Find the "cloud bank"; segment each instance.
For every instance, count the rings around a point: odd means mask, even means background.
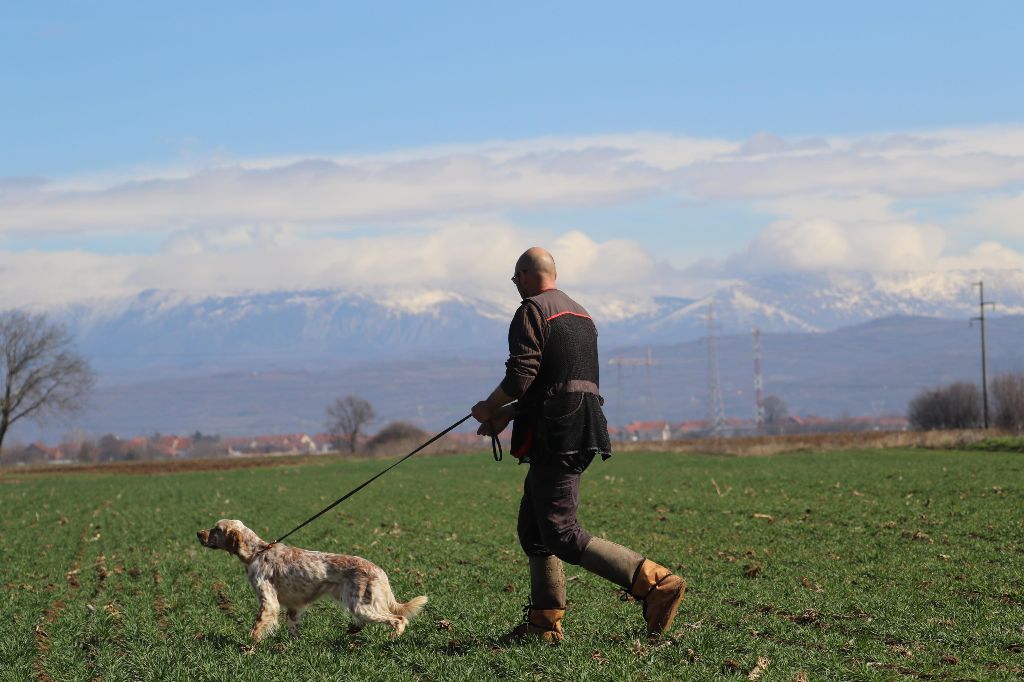
[[[765,133],[746,140],[702,139],[649,134],[496,142],[358,156],[236,160],[199,166],[58,179],[0,178],[0,294],[5,300],[42,306],[85,298],[129,295],[146,288],[173,289],[196,294],[252,290],[398,286],[498,292],[516,255],[532,243],[548,244],[559,261],[561,278],[595,291],[639,290],[648,294],[695,295],[715,281],[774,272],[849,270],[885,271],[1024,266],[1024,126],[849,137],[782,138]],[[681,224],[697,208],[725,207],[751,214],[754,229],[719,248],[725,257],[694,253],[690,263],[672,262],[660,244],[685,245],[701,228],[695,225],[671,235],[645,224],[644,205],[665,204]],[[598,237],[572,220],[610,208],[627,217],[635,209],[636,223],[616,238]],[[128,246],[142,234],[160,248],[134,249]],[[551,218],[522,221],[523,214]]]

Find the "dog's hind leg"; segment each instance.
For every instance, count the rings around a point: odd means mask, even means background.
[[[287,611],[287,623],[290,634],[294,637],[297,637],[299,633],[299,622],[303,612],[303,608],[297,608],[289,607]]]
[[[352,620],[347,629],[348,634],[353,635],[358,634],[363,628],[369,620],[361,617],[359,611],[359,596],[349,583],[334,584],[326,593],[331,597],[343,608],[350,613]]]
[[[404,631],[408,622],[407,618],[401,617],[391,617],[388,621],[391,626],[392,626],[393,630],[392,634],[390,635],[391,639],[395,639],[401,635]]]
[[[408,619],[382,609],[379,604],[367,603],[359,603],[352,610],[353,626],[357,631],[367,623],[379,623],[389,625],[393,630],[391,637],[396,638],[404,632]]]

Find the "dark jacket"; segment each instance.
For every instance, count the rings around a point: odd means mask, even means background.
[[[509,395],[518,399],[512,437],[511,452],[523,461],[557,463],[582,471],[597,452],[606,458],[612,453],[599,390],[599,365],[596,326],[586,310],[560,290],[551,289],[524,300],[513,318],[509,331],[509,357],[501,387]]]

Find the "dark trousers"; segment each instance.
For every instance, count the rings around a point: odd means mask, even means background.
[[[530,556],[547,556],[554,555],[566,562],[579,565],[581,554],[593,537],[580,527],[577,517],[581,468],[564,466],[560,464],[546,464],[532,463],[524,483],[524,492],[520,506],[518,520],[518,534],[523,551]]]

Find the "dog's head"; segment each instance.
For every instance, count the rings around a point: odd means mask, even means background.
[[[222,549],[241,558],[243,553],[249,554],[243,550],[247,549],[246,536],[248,529],[238,520],[222,519],[212,528],[198,531],[196,535],[199,541],[203,546],[213,549]]]

